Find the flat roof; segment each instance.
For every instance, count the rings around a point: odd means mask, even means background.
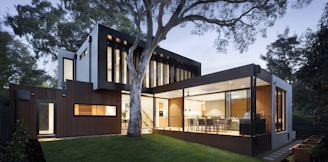
[[[152,91],[154,94],[158,94],[173,91],[180,91],[185,88],[185,92],[194,93],[189,95],[192,95],[220,92],[232,90],[243,89],[250,88],[250,79],[255,73],[255,69],[258,68],[257,78],[256,82],[257,86],[271,85],[271,78],[272,74],[271,74],[266,71],[262,69],[257,65],[253,64],[243,66],[234,68],[218,72],[196,77],[194,78],[181,81],[153,88]]]

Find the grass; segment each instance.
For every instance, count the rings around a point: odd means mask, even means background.
[[[260,160],[252,157],[231,152],[199,144],[188,142],[165,136],[156,134],[146,134],[139,138],[135,138],[124,136],[115,136],[82,138],[67,140],[63,140],[47,142],[41,142],[41,144],[45,157],[48,162],[57,161],[121,161],[119,162],[128,161],[145,161],[149,162],[154,161],[159,162],[163,161],[168,162],[172,161],[176,162],[183,161],[193,162],[200,161],[204,162],[209,161],[232,161],[255,162]]]

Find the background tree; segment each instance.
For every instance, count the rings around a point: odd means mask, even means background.
[[[0,76],[1,74],[0,81],[0,95],[8,95],[8,88],[10,83],[30,85],[41,85],[45,82],[51,78],[51,77],[47,75],[45,71],[37,68],[37,61],[35,57],[31,56],[26,46],[15,39],[9,33],[5,32],[0,29]]]
[[[287,37],[286,31],[284,35],[279,35],[277,40],[267,47],[268,51],[265,56],[260,57],[267,62],[267,66],[269,71],[288,81],[292,80],[291,84],[293,85],[293,106],[294,110],[303,111],[307,116],[318,121],[327,120],[328,110],[328,59],[328,3],[327,3],[322,16],[319,22],[318,29],[316,32],[309,30],[306,31],[301,38],[297,38],[297,36]]]
[[[114,1],[100,0],[81,0],[77,1],[71,0],[61,0],[61,3],[54,6],[50,1],[44,0],[32,0],[31,5],[19,5],[15,6],[18,15],[6,15],[6,24],[10,26],[14,30],[15,34],[21,37],[25,37],[28,42],[32,47],[37,58],[41,56],[52,56],[53,60],[57,60],[56,48],[63,48],[70,51],[77,51],[95,24],[100,23],[121,31],[133,34],[134,31],[132,22],[121,13],[115,5]]]
[[[292,36],[290,37],[288,36],[289,32],[289,28],[286,28],[284,33],[277,36],[278,37],[276,41],[267,46],[267,52],[265,55],[261,55],[260,58],[265,61],[267,62],[267,68],[269,72],[274,74],[281,78],[290,83],[293,83],[296,79],[294,74],[298,70],[297,67],[299,67],[302,60],[300,56],[301,50],[299,41],[297,35]]]
[[[307,103],[307,98],[304,87],[301,80],[296,77],[296,74],[303,65],[305,61],[304,55],[303,53],[306,46],[308,39],[312,33],[310,30],[300,38],[297,35],[289,36],[289,28],[286,28],[283,34],[278,34],[277,40],[268,45],[266,54],[260,56],[261,59],[267,62],[267,68],[269,72],[276,75],[289,83],[293,85],[293,110],[301,110]]]
[[[129,50],[127,60],[129,71],[132,75],[132,83],[130,93],[130,117],[128,131],[128,136],[140,136],[141,132],[141,112],[140,99],[142,82],[152,54],[159,42],[165,40],[166,36],[171,29],[180,25],[184,25],[189,22],[193,23],[195,27],[192,33],[201,34],[207,31],[215,31],[219,34],[216,40],[217,50],[224,51],[226,46],[232,41],[235,48],[242,52],[246,50],[248,45],[253,43],[257,34],[264,36],[267,28],[273,25],[276,19],[285,13],[287,6],[286,0],[265,0],[261,1],[243,0],[232,1],[226,0],[221,1],[209,0],[200,1],[192,0],[187,1],[185,0],[178,1],[162,0],[164,1],[138,0],[130,1],[124,0],[120,0],[119,5],[122,11],[133,18],[134,23],[138,29],[137,37]],[[134,52],[140,40],[141,30],[145,26],[146,40],[146,44],[142,53],[137,68],[133,62]],[[309,3],[309,0],[304,1],[300,0],[297,4]]]
[[[327,3],[323,14],[319,22],[319,29],[315,34],[315,38],[310,38],[308,42],[308,47],[304,49],[305,53],[306,60],[304,64],[296,76],[303,82],[306,89],[309,100],[308,100],[311,105],[306,108],[307,112],[311,112],[315,117],[318,121],[327,120],[328,110],[328,3]]]

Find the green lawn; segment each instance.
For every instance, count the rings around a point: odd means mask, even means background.
[[[212,161],[241,161],[245,162],[250,161],[260,161],[260,160],[249,156],[238,154],[199,144],[188,142],[165,136],[156,134],[146,134],[139,138],[133,138],[125,136],[116,136],[98,137],[82,138],[67,140],[63,140],[47,142],[40,142],[47,162],[56,161],[101,161],[131,161],[138,162],[136,161],[149,162],[153,161],[158,162],[162,161],[169,162],[173,162],[186,161],[190,162],[195,161],[199,162]]]

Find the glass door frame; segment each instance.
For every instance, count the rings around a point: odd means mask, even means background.
[[[36,111],[36,134],[40,136],[48,136],[48,135],[52,136],[56,134],[56,102],[51,100],[41,100],[37,102]],[[48,133],[41,134],[40,131],[40,104],[53,104],[53,131]],[[49,107],[48,108],[49,110]]]

